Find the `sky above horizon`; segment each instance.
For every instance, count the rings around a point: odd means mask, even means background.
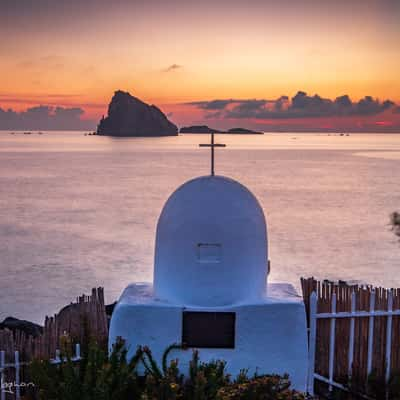
[[[125,90],[145,101],[157,105],[178,125],[205,124],[218,128],[241,126],[266,130],[319,129],[400,130],[400,0],[339,0],[335,1],[201,0],[95,1],[1,0],[0,5],[0,109],[0,125],[5,118],[28,121],[35,118],[54,118],[58,121],[98,120],[107,110],[107,106],[115,90]]]

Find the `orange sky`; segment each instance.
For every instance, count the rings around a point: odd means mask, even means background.
[[[40,104],[82,108],[86,119],[96,119],[106,111],[108,103],[115,89],[126,90],[146,101],[157,104],[173,114],[179,121],[190,121],[190,113],[197,118],[192,108],[183,110],[181,103],[199,100],[228,99],[275,99],[282,95],[294,96],[298,90],[332,99],[345,93],[355,101],[367,95],[384,100],[389,99],[400,104],[400,2],[395,0],[379,1],[338,0],[334,2],[314,1],[265,0],[231,1],[123,1],[88,1],[83,4],[74,0],[67,2],[5,0],[0,3],[0,107],[18,111]]]

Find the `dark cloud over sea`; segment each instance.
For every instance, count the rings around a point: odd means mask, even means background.
[[[207,111],[206,118],[228,118],[243,119],[247,118],[260,119],[282,119],[305,118],[334,117],[357,116],[367,116],[376,115],[390,109],[395,112],[400,108],[393,101],[389,100],[381,101],[370,96],[366,96],[358,101],[353,102],[348,95],[342,95],[333,100],[332,99],[324,98],[316,94],[311,96],[302,91],[298,91],[290,100],[288,96],[282,96],[277,99],[272,100],[262,99],[248,99],[242,100],[226,99],[185,103]]]
[[[0,107],[0,130],[79,130],[93,129],[95,126],[95,121],[84,120],[80,119],[84,112],[83,109],[76,107],[70,108],[66,108],[58,106],[54,107],[41,105],[39,106],[29,108],[25,111],[18,112],[11,109],[5,110]]]

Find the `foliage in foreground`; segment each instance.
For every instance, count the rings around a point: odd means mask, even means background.
[[[400,212],[393,212],[390,217],[391,219],[391,223],[392,229],[397,236],[400,237]]]
[[[36,386],[34,392],[30,393],[28,398],[38,400],[198,400],[301,400],[306,399],[303,395],[290,389],[290,384],[288,376],[269,375],[248,377],[247,371],[242,371],[233,381],[230,375],[226,373],[224,361],[200,362],[198,352],[194,351],[190,364],[189,373],[185,378],[179,369],[177,359],[167,362],[168,354],[175,349],[182,349],[180,345],[172,345],[165,351],[161,366],[158,365],[147,347],[139,348],[131,360],[127,361],[127,351],[123,342],[119,341],[114,347],[111,356],[107,357],[107,352],[92,342],[80,363],[73,363],[66,353],[67,362],[58,366],[52,365],[48,362],[36,361],[31,365],[30,374]],[[145,369],[145,376],[139,376],[137,368],[140,363]]]

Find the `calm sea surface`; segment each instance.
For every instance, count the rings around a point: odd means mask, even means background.
[[[41,322],[46,314],[52,314],[80,294],[88,293],[93,286],[105,286],[107,302],[114,301],[127,284],[134,281],[151,281],[152,274],[155,227],[163,204],[174,189],[188,179],[209,173],[209,150],[197,148],[198,143],[209,141],[208,135],[190,135],[162,138],[131,138],[123,139],[93,136],[84,136],[82,132],[50,132],[28,135],[0,132],[0,318],[10,315]],[[272,268],[270,279],[274,281],[289,281],[298,287],[301,276],[355,281],[400,288],[400,245],[388,225],[390,212],[400,209],[400,135],[352,134],[348,136],[321,134],[267,134],[263,136],[217,136],[218,141],[224,141],[229,147],[216,150],[216,172],[241,181],[259,198],[267,217]]]

